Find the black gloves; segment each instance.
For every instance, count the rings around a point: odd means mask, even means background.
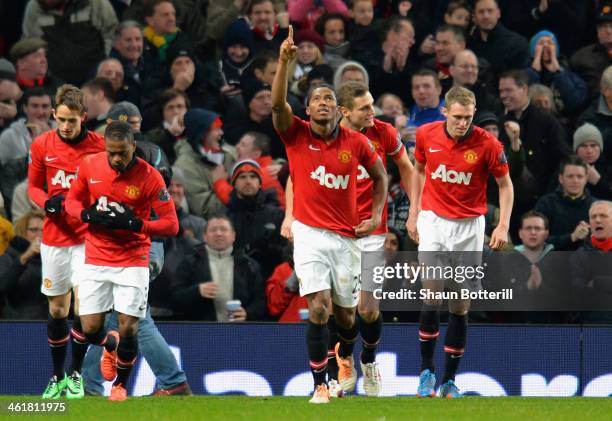
[[[299,280],[294,270],[292,273],[287,279],[285,283],[285,290],[288,292],[297,293],[299,290]]]
[[[111,221],[108,226],[108,228],[113,229],[122,229],[129,230],[135,232],[140,232],[142,228],[143,224],[143,220],[137,217],[129,207],[129,206],[123,203],[119,203],[123,209],[123,213],[116,209],[113,209],[111,213]]]
[[[54,214],[58,214],[62,212],[63,208],[64,194],[59,194],[48,199],[44,204],[44,209],[47,213]]]
[[[97,209],[97,202],[90,207],[85,209],[81,212],[81,218],[83,222],[91,224],[96,224],[107,225],[111,223],[112,219],[110,211],[101,211]]]

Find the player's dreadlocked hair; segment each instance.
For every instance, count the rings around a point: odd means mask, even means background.
[[[127,141],[133,145],[134,141],[133,130],[129,123],[122,121],[113,121],[107,125],[104,135],[105,139],[109,140],[122,141]]]
[[[369,91],[368,86],[361,82],[351,81],[350,82],[346,82],[339,88],[338,93],[338,105],[346,108],[350,110],[353,109],[354,99],[366,95]]]
[[[60,105],[64,105],[71,110],[76,111],[83,113],[87,111],[87,107],[85,101],[85,96],[82,90],[73,85],[69,84],[64,84],[58,88],[55,98],[55,106],[57,109]]]
[[[471,104],[475,106],[476,105],[476,101],[474,93],[468,89],[463,87],[453,87],[446,93],[445,98],[445,106],[448,110],[453,103],[457,103],[463,106],[466,106]]]

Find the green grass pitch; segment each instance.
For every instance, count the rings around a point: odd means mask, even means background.
[[[337,399],[326,405],[310,405],[306,397],[255,397],[233,396],[215,397],[207,396],[154,398],[150,397],[130,398],[125,402],[110,402],[103,398],[87,397],[80,401],[62,401],[68,403],[68,413],[63,415],[19,415],[7,413],[7,401],[28,399],[35,402],[35,398],[2,396],[0,400],[0,420],[15,420],[21,419],[36,420],[101,420],[108,421],[141,420],[145,421],[162,420],[184,421],[193,420],[270,420],[274,421],[323,420],[347,421],[366,420],[380,421],[401,420],[563,420],[601,420],[612,419],[612,399],[574,397],[570,398],[482,397],[468,397],[453,400],[433,399],[419,399],[412,397],[374,398],[348,397]]]

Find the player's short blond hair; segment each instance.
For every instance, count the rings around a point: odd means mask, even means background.
[[[468,89],[463,87],[453,87],[446,93],[445,98],[445,106],[448,110],[455,102],[463,106],[473,105],[476,106],[476,101],[474,93]]]

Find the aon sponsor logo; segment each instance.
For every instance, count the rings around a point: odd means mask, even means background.
[[[319,166],[315,171],[311,172],[311,178],[318,181],[320,185],[332,189],[347,189],[349,181],[350,175],[336,175],[326,172],[325,166]]]
[[[454,184],[460,184],[469,185],[472,177],[472,173],[458,172],[454,170],[447,170],[445,164],[440,164],[436,170],[436,171],[431,173],[431,179],[434,180],[440,178],[442,182]]]
[[[369,174],[365,168],[361,165],[358,165],[358,171],[357,180],[368,179],[370,178]]]
[[[76,178],[76,174],[67,173],[66,174],[64,170],[58,170],[54,177],[51,180],[51,184],[54,185],[61,185],[61,187],[65,189],[69,189],[71,185],[71,182]]]

